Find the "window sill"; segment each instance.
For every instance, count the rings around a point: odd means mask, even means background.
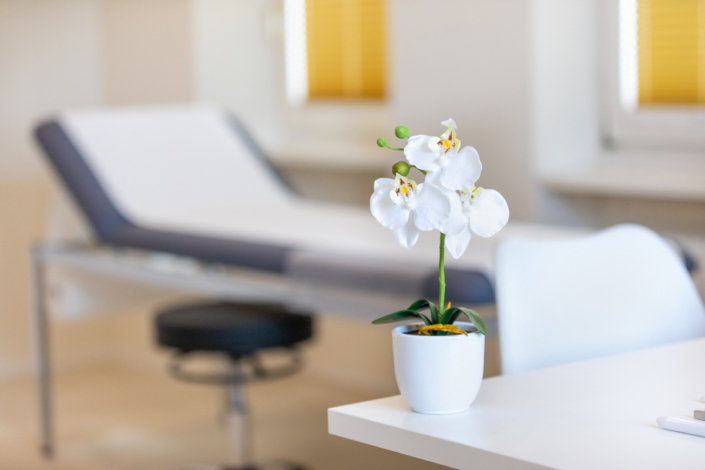
[[[682,201],[705,202],[705,155],[664,155],[641,155],[603,155],[591,164],[583,167],[561,168],[554,168],[540,172],[539,177],[545,187],[561,194],[603,197],[637,198]]]
[[[397,152],[381,149],[376,144],[376,139],[381,136],[389,135],[389,109],[387,103],[382,101],[320,100],[297,107],[292,107],[287,110],[287,135],[291,137],[270,151],[273,161],[281,167],[291,169],[313,169],[327,171],[347,171],[368,172],[387,171],[395,162],[402,158]]]

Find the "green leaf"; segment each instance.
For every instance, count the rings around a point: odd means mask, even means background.
[[[403,310],[382,317],[377,319],[372,322],[374,324],[380,324],[391,323],[411,318],[412,317],[417,317],[422,319],[426,325],[432,324],[428,318],[424,315],[415,310]]]
[[[472,322],[483,335],[486,335],[487,333],[486,327],[481,317],[476,311],[466,308],[460,307],[460,309],[465,316]]]
[[[461,313],[458,307],[452,307],[443,312],[440,318],[439,324],[447,324],[452,325],[456,320]]]
[[[462,313],[464,314],[477,329],[481,334],[486,335],[486,327],[481,317],[476,311],[461,307],[452,307],[444,312],[442,315],[439,323],[452,325]]]
[[[432,324],[438,323],[438,314],[439,310],[437,306],[432,302],[426,299],[419,299],[413,303],[409,306],[408,310],[413,310],[417,311],[425,308],[429,308],[431,315]]]

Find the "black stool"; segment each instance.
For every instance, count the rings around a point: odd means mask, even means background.
[[[312,336],[312,319],[310,315],[294,314],[277,305],[241,304],[226,302],[200,303],[170,307],[158,312],[155,319],[157,340],[160,345],[176,349],[176,353],[170,366],[170,373],[178,379],[197,383],[229,385],[228,414],[228,462],[225,468],[231,470],[257,470],[251,463],[247,441],[247,411],[243,385],[251,381],[285,376],[300,370],[302,364],[296,346]],[[230,369],[229,373],[199,373],[186,371],[183,366],[190,353],[203,351],[218,352],[228,356]],[[274,369],[263,367],[257,352],[272,348],[287,348],[290,355],[290,362]],[[286,464],[287,469],[302,469],[298,465]],[[239,443],[235,436],[240,435]]]

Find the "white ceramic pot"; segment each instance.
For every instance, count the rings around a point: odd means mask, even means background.
[[[403,325],[392,329],[395,372],[399,390],[414,412],[428,414],[449,414],[462,412],[467,410],[479,392],[483,376],[485,336],[478,332],[471,323],[457,322],[453,324],[468,332],[468,335],[428,336],[409,335],[404,333],[418,330],[417,325]]]

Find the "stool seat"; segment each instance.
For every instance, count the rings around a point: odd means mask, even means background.
[[[291,313],[281,306],[275,305],[245,304],[227,302],[207,303],[202,302],[188,305],[173,306],[158,312],[156,316],[156,331],[158,343],[163,346],[175,348],[182,352],[205,351],[216,351],[228,354],[235,358],[250,355],[262,349],[281,347],[290,347],[312,336],[312,316]]]

